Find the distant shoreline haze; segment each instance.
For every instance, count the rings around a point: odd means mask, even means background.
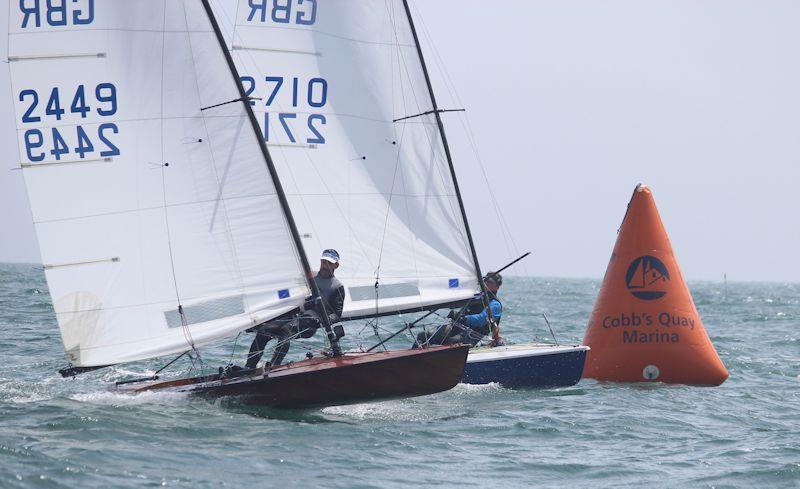
[[[604,277],[570,276],[536,275],[524,275],[513,273],[503,272],[503,276],[507,279],[528,279],[544,281],[555,280],[572,280],[597,282],[598,288]],[[784,284],[789,285],[800,284],[800,280],[796,281],[787,281],[781,280],[771,281],[734,279],[728,278],[727,284],[764,284],[779,285]],[[692,284],[724,284],[726,281],[723,277],[717,280],[713,279],[686,279],[691,292]],[[27,266],[41,270],[43,264],[32,262],[0,262],[0,267],[5,266],[18,266],[22,267]],[[501,295],[503,293],[501,288]]]

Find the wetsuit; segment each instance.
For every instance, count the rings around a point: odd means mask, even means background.
[[[435,344],[444,345],[462,343],[475,345],[490,332],[490,328],[486,310],[483,303],[482,295],[480,294],[474,297],[464,310],[465,314],[459,317],[457,321],[441,326],[435,332],[424,331],[417,336],[417,344]],[[489,304],[495,324],[499,326],[502,312],[502,305],[496,295],[489,291]]]
[[[270,366],[276,366],[281,364],[290,347],[289,337],[298,335],[302,338],[309,338],[313,336],[321,325],[320,319],[313,307],[313,301],[308,300],[305,307],[306,311],[301,315],[294,317],[282,316],[253,328],[256,334],[249,351],[246,368],[255,368],[260,360],[267,343],[272,339],[276,339],[278,343],[274,350],[270,362]],[[322,297],[329,321],[332,325],[340,320],[345,298],[345,289],[341,282],[334,276],[328,277],[322,277],[317,274],[314,279]]]

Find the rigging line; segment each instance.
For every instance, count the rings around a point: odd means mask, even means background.
[[[244,304],[249,311],[250,306],[246,291],[245,281],[242,271],[236,244],[228,215],[228,206],[223,198],[223,191],[229,170],[233,160],[236,145],[231,145],[224,171],[221,178],[218,172],[217,161],[212,142],[212,136],[206,119],[201,113],[200,117],[208,147],[208,152],[211,159],[211,168],[218,190],[217,198],[211,218],[208,232],[212,234],[216,219],[218,208],[222,206],[223,214],[222,220],[226,231],[226,240],[234,263],[235,271],[226,266],[226,269],[236,275],[239,287],[242,292]],[[199,72],[197,66],[194,49],[191,36],[187,33],[186,37],[189,47],[192,64],[195,75]],[[240,117],[233,138],[237,140],[246,119]],[[197,98],[202,99],[197,77],[193,77]],[[212,241],[220,256],[224,256],[216,239]],[[189,22],[186,8],[183,9],[185,23],[188,29]],[[193,177],[195,176],[193,165],[188,165]]]
[[[399,74],[398,80],[400,87],[399,91],[402,102],[402,109],[405,110],[407,106],[406,96],[402,86],[403,81],[402,72],[404,61],[401,56],[401,52],[398,39],[398,44],[394,46],[394,54],[390,52],[390,58],[389,63],[390,67],[392,90],[392,113],[396,113],[395,100],[395,67],[394,63],[396,54],[397,60],[397,66]],[[402,124],[400,132],[400,140],[397,148],[398,160],[397,164],[400,172],[400,180],[403,184],[404,198],[403,200],[408,222],[411,223],[411,216],[405,176],[404,165],[399,165],[400,157],[404,148],[405,132],[408,125]],[[396,2],[393,0],[386,0],[385,4],[392,28],[390,36],[393,34],[397,40],[397,21]],[[419,266],[417,259],[417,252],[415,240],[411,239],[409,246],[412,256],[414,267],[415,277],[420,277]],[[386,227],[382,239],[381,256],[383,251],[383,241],[385,238]],[[421,296],[418,302],[418,306],[422,307],[423,302]],[[392,130],[395,135],[397,134],[397,128],[393,125]],[[409,226],[409,230],[412,234],[414,232]],[[413,94],[413,83],[412,88]]]
[[[489,190],[491,200],[493,204],[495,212],[501,223],[501,229],[504,234],[504,240],[508,251],[509,247],[509,239],[513,248],[515,254],[519,254],[519,248],[514,239],[509,226],[499,206],[491,185],[488,180],[482,159],[477,148],[477,143],[470,122],[469,117],[465,115],[459,118],[461,124],[465,131],[477,162],[483,174],[485,182]],[[422,29],[432,49],[437,65],[444,76],[445,85],[450,95],[459,105],[463,105],[455,83],[454,83],[441,55],[437,48],[423,18],[420,14],[418,17],[422,26]],[[523,264],[523,269],[527,272],[527,267]]]
[[[431,149],[431,168],[438,176],[443,188],[453,188],[454,192],[458,197],[458,188],[451,170],[449,181],[445,176],[443,170],[437,163],[438,159],[435,156],[435,149],[434,138],[427,129],[422,131]],[[412,79],[408,62],[402,51],[398,49],[398,68],[404,70],[412,96],[413,102],[418,112],[422,110]],[[464,243],[471,240],[467,232],[466,237],[460,226],[456,226],[456,231],[460,237],[460,242],[465,245],[463,250],[469,253],[471,243]],[[453,205],[452,199],[445,199],[451,213],[451,217],[454,221],[458,220],[458,214]],[[407,24],[415,40],[417,46],[416,34],[411,23],[410,12],[405,8]],[[399,46],[398,27],[393,21],[392,31]],[[445,152],[445,156],[449,158],[449,150],[443,137],[440,139]],[[403,109],[408,110],[405,93],[401,88],[401,94],[403,98]],[[418,60],[426,77],[425,67],[420,53]],[[467,225],[465,215],[462,211],[461,216],[462,223],[466,231]],[[431,92],[430,100],[433,108],[437,108]],[[415,270],[419,276],[418,266],[415,252]],[[443,134],[441,124],[439,130],[441,137]],[[419,303],[422,308],[422,296]],[[401,72],[401,86],[403,77]]]
[[[174,287],[178,304],[177,308],[181,319],[181,330],[185,340],[192,350],[196,352],[201,365],[201,370],[203,367],[202,360],[193,339],[183,307],[177,282],[177,276],[175,268],[174,257],[167,204],[166,177],[166,169],[169,165],[169,162],[164,162],[164,124],[163,120],[164,110],[164,74],[165,70],[166,34],[162,32],[161,71],[161,120],[160,124],[161,128],[160,134],[161,148],[161,162],[162,190],[164,205],[164,212],[168,246]],[[166,9],[163,16],[163,29],[166,29]]]
[[[193,372],[198,372],[195,361],[195,357],[194,357],[190,354],[187,355],[187,356],[190,360],[191,364],[190,371]]]
[[[457,197],[464,227],[476,272],[476,277],[481,290],[484,307],[487,313],[488,322],[493,335],[499,334],[491,312],[489,297],[483,279],[477,254],[468,222],[464,205],[461,195],[442,119],[440,114],[434,113],[450,171],[451,178]],[[438,108],[433,88],[415,27],[408,0],[403,0],[409,27],[413,36],[417,50],[418,59],[424,75],[431,103],[434,109]]]
[[[390,83],[392,107],[392,113],[395,113],[395,105],[396,103],[395,86],[394,53],[397,48],[396,46],[390,46],[388,53],[388,61],[390,77]],[[389,13],[391,26],[395,24],[395,17],[394,4],[392,3],[392,8],[388,8],[388,0],[383,3]],[[396,136],[396,130],[393,130]]]
[[[375,316],[373,324],[373,330],[376,337],[380,338],[378,330],[378,326],[379,316],[378,317],[379,309],[379,276],[380,262],[376,270],[376,274],[374,287],[375,291]]]
[[[195,351],[195,346],[190,335],[187,335],[187,323],[183,309],[177,280],[168,211],[167,204],[166,179],[166,169],[169,165],[169,162],[163,162],[165,153],[164,144],[164,123],[163,119],[164,111],[164,91],[165,87],[164,80],[165,63],[166,41],[166,34],[162,32],[161,68],[161,110],[160,127],[161,165],[162,188],[163,206],[168,249],[174,289],[178,305],[178,309],[181,319],[181,329],[188,346]],[[163,29],[166,29],[166,9],[163,15]]]
[[[388,222],[391,209],[391,204],[394,194],[394,188],[397,176],[397,171],[399,166],[401,150],[403,142],[404,130],[400,134],[400,143],[397,147],[397,155],[395,161],[395,166],[393,174],[393,178],[384,221],[384,228],[382,234],[381,243],[379,247],[379,251],[378,262],[374,272],[375,276],[375,293],[376,295],[375,306],[376,322],[379,309],[378,295],[379,291],[379,279],[386,234],[388,227]],[[389,51],[390,78],[392,95],[392,106],[394,107],[395,100],[394,97],[394,71],[392,55],[392,47]],[[384,0],[384,5],[390,18],[390,23],[394,25],[392,14],[388,3]],[[398,139],[395,128],[391,131],[394,133],[395,139]],[[377,326],[374,327],[377,335]]]
[[[555,335],[551,325],[546,314],[543,311],[542,315],[548,327],[556,345],[557,346],[559,346],[559,343]]]
[[[275,166],[263,137],[261,135],[261,128],[249,103],[243,102],[244,107],[250,121],[253,134],[259,146],[264,163],[267,167],[283,212],[284,221],[290,232],[295,249],[295,254],[299,257],[306,282],[312,293],[315,303],[315,308],[321,312],[322,324],[334,356],[339,357],[342,353],[337,337],[331,327],[328,314],[318,286],[313,279],[311,270],[301,238]],[[246,96],[244,88],[240,82],[241,78],[221,32],[215,16],[208,0],[202,0],[206,16],[212,27],[223,55],[227,64],[233,82],[242,97]]]
[[[304,195],[299,192],[300,187],[292,169],[292,165],[284,165],[288,167],[288,173],[293,183],[298,190],[298,194],[287,194],[298,197],[304,213],[311,228],[312,236],[318,236],[317,229],[311,216],[311,214],[306,203],[305,195]],[[287,159],[286,150],[282,147],[278,147],[278,151],[285,161]]]
[[[400,73],[399,80],[403,111],[407,113],[409,106],[403,86],[403,78],[402,71],[404,71],[408,80],[408,85],[411,90],[413,101],[417,111],[421,110],[409,69],[409,65],[406,61],[401,49],[397,49],[397,66]],[[400,45],[397,24],[398,15],[395,8],[397,3],[391,1],[391,9],[387,9],[389,12],[393,34],[397,42],[398,47]],[[407,125],[403,123],[402,128],[402,138],[400,147],[398,147],[398,164],[404,191],[407,187],[405,176],[404,165],[400,164],[400,157],[403,146],[402,143],[405,139],[405,132]],[[410,245],[416,278],[420,276],[415,243],[413,240]],[[409,224],[409,231],[414,232],[413,226],[411,226],[411,214],[409,206],[409,198],[404,199],[404,205]],[[440,170],[436,164],[436,159],[432,157],[432,166],[437,172],[444,188],[448,187],[446,181]],[[423,131],[430,147],[433,151],[434,145],[433,140],[427,130]],[[455,218],[455,213],[451,203],[450,199],[446,199],[450,206]],[[421,295],[418,302],[419,307],[423,307],[423,301]],[[394,77],[394,60],[392,60],[392,77]]]
[[[200,110],[201,112],[210,109],[215,108],[233,103],[245,101],[258,100],[263,100],[259,97],[252,97],[248,96],[246,97],[241,97],[224,102],[216,104],[210,106],[202,107]],[[191,49],[191,40],[190,43],[190,51]],[[194,59],[193,62],[194,65]]]
[[[153,375],[153,377],[157,378],[156,376],[165,369],[172,365],[173,364],[179,359],[188,354],[191,350],[187,350],[182,353],[178,356],[166,364],[156,371]]]
[[[312,328],[306,328],[287,337],[282,340],[277,341],[270,349],[266,347],[253,353],[258,353],[263,354],[269,352],[274,352],[274,350],[285,344],[297,339],[301,337],[302,334],[310,330]],[[307,346],[301,343],[298,346],[311,352],[316,347],[312,346]],[[237,338],[238,341],[238,335]]]
[[[241,337],[242,331],[240,331],[237,335],[234,341],[234,343],[229,360],[228,364],[232,364],[232,363],[236,349],[238,342],[240,335]]]
[[[469,142],[476,161],[481,171],[485,184],[489,191],[489,195],[491,204],[500,224],[500,228],[504,243],[506,248],[506,252],[510,255],[519,253],[519,248],[514,239],[513,234],[506,218],[499,205],[496,195],[488,178],[477,144],[468,116],[460,116],[459,121],[466,135]],[[431,38],[429,40],[432,45],[446,78],[450,78]],[[457,90],[454,95],[448,84],[445,84],[452,97],[459,99]],[[527,266],[523,264],[524,273],[528,276]],[[453,84],[452,79],[449,84]]]
[[[9,87],[12,93],[18,93],[14,88],[13,77],[11,71],[11,67],[9,62],[8,70],[5,70],[7,74],[8,78]],[[7,60],[10,54],[11,45],[11,41],[10,36],[6,36],[6,58]],[[15,144],[17,156],[16,161],[22,161],[22,157],[19,144]],[[9,11],[8,13],[10,19],[11,17],[11,2],[8,2],[8,7]],[[22,172],[22,177],[24,182],[26,182],[26,177],[25,172]]]
[[[333,198],[337,193],[332,192],[326,180],[320,172],[314,159],[310,151],[304,149],[303,152],[317,176],[319,180],[326,192],[325,195],[330,196],[332,201],[347,227],[349,231],[349,236],[356,236],[355,242],[356,242],[368,264],[372,267],[374,266],[366,249],[363,243],[359,238],[353,225],[347,214],[343,210],[337,199]],[[286,149],[281,148],[280,151],[285,156]],[[310,194],[297,194],[302,198]],[[309,213],[309,221],[313,222]],[[293,180],[295,175],[292,174]]]
[[[394,197],[394,190],[397,180],[398,169],[401,167],[401,150],[405,135],[405,128],[403,128],[401,132],[400,143],[395,161],[395,166],[393,174],[392,184],[390,188],[389,198],[387,204],[384,222],[384,227],[382,235],[377,266],[375,270],[376,280],[376,294],[378,286],[377,281],[379,277],[379,271],[382,263],[382,259],[385,243],[386,236],[388,228],[389,218],[391,214],[391,208]]]
[[[232,26],[231,31],[231,49],[229,50],[226,43],[223,49],[232,60],[234,56],[246,70],[258,72],[258,64],[250,51],[244,50],[238,50],[234,52],[232,48],[237,39],[242,40],[237,31],[239,26],[237,22],[239,9],[239,2],[237,2],[236,15],[232,20],[224,8],[219,9],[227,22]],[[293,252],[296,260],[302,265],[305,257],[301,258],[300,253],[304,253],[301,248],[294,247]],[[299,199],[306,217],[310,216],[305,200],[302,195],[299,195]],[[288,172],[296,188],[300,188],[291,169],[291,164]],[[312,219],[307,219],[311,224],[312,235],[318,235]],[[258,124],[257,134],[259,139],[263,139],[262,127]],[[235,83],[241,86],[241,77],[237,69]],[[278,146],[278,150],[286,160],[286,151],[282,148]],[[291,230],[291,226],[285,217],[290,237],[293,237]],[[284,112],[279,100],[275,104],[281,112]],[[313,287],[307,285],[310,294],[313,295]],[[246,97],[243,90],[239,90],[242,95],[240,99]],[[254,97],[253,100],[263,100],[263,97]],[[268,171],[271,162],[268,162],[267,167]],[[250,110],[255,118],[252,107]],[[257,84],[253,90],[258,90]],[[221,39],[219,44],[223,44]],[[267,153],[269,156],[269,150],[267,149]],[[272,181],[274,187],[274,177]]]
[[[211,158],[211,169],[218,191],[208,230],[209,234],[213,233],[218,209],[222,207],[222,220],[225,231],[225,238],[232,261],[233,271],[226,261],[225,268],[237,278],[239,288],[242,292],[242,301],[248,312],[251,307],[241,263],[239,256],[239,249],[236,242],[231,225],[227,201],[223,197],[224,189],[228,178],[228,174],[233,163],[236,145],[231,145],[221,177],[217,164],[217,156],[214,152],[214,146],[212,142],[214,138],[209,130],[205,115],[201,113],[200,117],[208,144],[208,152]],[[245,122],[245,117],[239,117],[233,137],[233,141],[238,141],[242,133],[242,128]],[[195,73],[198,73],[197,65],[191,36],[187,36],[190,52]],[[221,243],[214,239],[212,241],[220,257],[224,256]],[[200,87],[195,77],[194,84],[198,100],[201,98]],[[186,9],[184,9],[184,17],[187,27],[189,24]],[[190,167],[193,176],[194,168]]]
[[[489,199],[495,214],[500,224],[500,229],[506,250],[509,256],[519,253],[519,248],[516,244],[507,221],[499,206],[497,198],[488,178],[488,176],[478,150],[476,141],[467,116],[461,116],[458,120],[464,130],[471,147],[475,159],[481,171],[484,183],[489,191]]]
[[[433,165],[444,188],[450,187],[452,183],[452,179],[448,181],[445,177],[442,171],[436,163],[436,159],[434,157]],[[400,53],[400,62],[405,69],[409,82],[411,81],[411,76],[409,70],[409,65],[402,54]],[[409,83],[417,110],[420,110],[419,101],[413,84],[414,83]],[[433,151],[434,145],[434,139],[428,131],[423,131],[430,147]],[[457,219],[457,214],[453,205],[451,199],[446,199],[451,212],[451,216],[455,219]],[[466,241],[466,237],[459,226],[456,230],[460,236],[462,244]],[[465,247],[465,251],[468,251],[468,243]],[[462,225],[465,221],[462,218]],[[395,34],[397,37],[396,28],[395,30]]]
[[[275,193],[264,193],[262,194],[256,194],[236,196],[229,196],[221,198],[198,199],[190,202],[177,203],[164,205],[144,206],[134,209],[96,213],[73,217],[51,219],[33,220],[34,224],[40,224],[64,222],[75,221],[83,219],[101,217],[130,214],[135,214],[140,212],[167,208],[185,208],[193,205],[200,204],[213,203],[219,200],[226,202],[238,201],[261,197],[271,197]],[[153,165],[158,168],[162,165]]]
[[[426,111],[421,113],[407,116],[395,119],[391,122],[395,123],[401,121],[435,113],[460,112],[465,112],[467,109],[462,108],[460,109],[438,109]]]
[[[420,322],[425,319],[432,315],[436,314],[436,310],[431,310],[424,315],[410,323],[406,323],[403,328],[393,334],[384,340],[380,343],[375,345],[367,350],[365,351],[369,352],[382,345],[403,332],[407,330],[410,332],[413,327]]]
[[[385,333],[389,333],[389,334],[393,332],[392,330],[387,327],[389,326],[382,326],[378,328],[380,332]],[[380,337],[379,338],[380,340]]]
[[[495,194],[488,178],[488,175],[480,157],[475,139],[471,129],[465,122],[466,118],[463,119],[459,118],[462,125],[465,129],[466,133],[482,175],[485,184],[489,194],[490,201],[497,217],[501,225],[501,229],[508,254],[510,255],[518,253],[519,249],[514,240],[505,217],[501,211]],[[509,247],[509,240],[511,244]]]
[[[333,197],[341,194],[332,192],[326,180],[317,167],[317,163],[312,156],[312,152],[303,148],[303,152],[317,176],[319,181],[325,190],[325,194],[318,194],[331,197],[331,200],[342,218],[349,231],[350,236],[356,236],[356,242],[368,264],[372,267],[373,265],[362,241],[358,239],[356,231],[352,224],[351,220],[347,218],[348,214],[343,211],[341,206],[338,201]],[[304,194],[299,192],[291,195],[299,197],[315,237],[320,235],[316,233],[316,227],[306,204],[305,197],[313,194]],[[297,184],[297,180],[291,169],[293,165],[285,165],[289,168],[288,172],[299,191],[300,186]],[[291,161],[286,155],[288,150],[285,148],[278,148],[285,161]]]
[[[401,64],[405,69],[406,75],[409,81],[409,86],[412,92],[413,99],[416,105],[416,110],[420,111],[421,109],[414,85],[411,81],[412,79],[409,69],[409,64],[406,60],[402,52],[399,52],[399,59]],[[434,158],[432,165],[442,184],[443,188],[448,188],[452,186],[457,193],[454,180],[452,179],[453,173],[451,173],[451,178],[448,180]],[[456,230],[460,236],[462,244],[466,244],[464,250],[469,253],[470,249],[469,239],[459,226]],[[451,216],[454,220],[458,219],[458,215],[450,198],[446,200],[451,212]],[[428,142],[431,149],[433,150],[435,146],[433,137],[427,130],[423,132]],[[443,138],[439,138],[441,139],[446,158],[449,151]],[[463,212],[461,221],[465,228],[467,227]],[[411,28],[410,21],[410,12],[407,12],[407,19],[409,22],[409,28]],[[393,30],[397,38],[397,28],[393,24]],[[436,109],[433,99],[431,96],[431,101]],[[421,55],[418,59],[421,65]],[[411,33],[415,35],[413,29]],[[436,115],[438,123],[438,113]],[[441,129],[439,132],[441,137]]]
[[[362,240],[358,238],[358,235],[351,221],[346,217],[350,215],[344,212],[338,201],[334,198],[330,199],[336,207],[339,214],[343,219],[349,231],[348,235],[351,239],[355,236],[355,241],[369,265],[374,269],[376,266],[372,262],[369,254],[365,248]],[[327,180],[321,174],[312,155],[308,150],[304,148],[303,152],[319,179],[327,194],[332,197],[334,194],[328,185]],[[300,193],[300,198],[313,229],[314,225],[305,203],[304,195]],[[291,169],[293,167],[289,164],[289,172],[298,189],[297,182]],[[280,148],[279,150],[287,161],[286,155],[287,149]],[[380,266],[380,259],[377,266]]]
[[[355,241],[362,253],[365,259],[371,267],[374,267],[369,254],[365,248],[363,242],[359,239],[351,220],[347,218],[348,214],[343,211],[341,205],[333,196],[340,195],[331,191],[326,178],[321,174],[313,157],[309,150],[304,148],[303,153],[311,165],[319,180],[325,190],[325,194],[319,194],[330,196],[333,203],[348,229],[350,237],[356,236]],[[304,198],[311,194],[303,194],[299,192],[295,195],[299,197],[310,223],[312,227],[312,231],[316,234],[315,226],[307,207]],[[292,165],[287,165],[289,173],[299,191],[300,188],[292,170]],[[284,148],[278,148],[285,161],[290,161],[286,155],[288,150]]]
[[[231,23],[232,27],[231,38],[231,49],[235,41],[237,25],[237,21],[240,7],[242,2],[236,1],[236,8],[233,19]],[[226,19],[228,22],[231,19],[226,14],[225,9],[220,9],[223,11],[223,15],[226,15]]]
[[[519,249],[512,235],[511,230],[501,209],[491,184],[477,145],[477,140],[467,116],[460,116],[459,120],[466,133],[468,140],[470,144],[486,185],[489,191],[489,196],[494,208],[495,212],[501,223],[501,228],[507,235],[506,245],[508,248],[508,240],[510,240],[514,254],[519,253]]]
[[[375,313],[376,315],[372,327],[373,327],[373,331],[376,337],[381,340],[379,324],[379,318],[380,320],[379,311],[379,277],[376,273],[375,290]],[[386,350],[385,346],[383,350]]]
[[[477,147],[477,142],[468,116],[464,116],[458,118],[470,142],[475,157],[484,175],[484,180],[489,188],[490,194],[496,213],[501,220],[501,224],[505,229],[502,230],[507,233],[515,252],[518,253],[519,249],[514,241],[513,236],[503,214],[500,209],[496,198],[485,171],[483,162]],[[423,31],[433,52],[437,65],[444,76],[445,86],[452,99],[459,105],[463,105],[461,98],[456,86],[436,45],[428,29],[423,17],[418,15]],[[506,245],[508,249],[508,242],[506,239]]]
[[[417,254],[416,243],[414,239],[411,238],[409,246],[411,252],[414,269],[415,277],[420,277],[419,264],[417,258]],[[409,200],[408,196],[404,196],[407,197],[403,199],[407,218],[411,221],[411,212],[409,204]],[[401,181],[405,183],[405,174],[404,167],[402,164],[400,167]],[[418,307],[422,307],[423,302],[421,296],[418,302]],[[405,184],[404,187],[405,190]]]
[[[326,180],[322,175],[318,169],[315,161],[307,148],[302,148],[303,152],[317,175],[326,192],[324,195],[332,196],[337,195],[330,190]],[[298,197],[304,213],[311,227],[312,235],[319,236],[317,229],[311,216],[306,200],[307,194],[303,194],[298,191],[298,194],[290,194]],[[241,61],[246,64],[244,57],[247,57],[251,66],[254,66],[256,71],[258,71],[258,64],[252,54],[248,52],[237,51],[236,53],[231,53],[231,56],[235,56]],[[338,201],[332,197],[332,201],[343,218],[351,236],[357,236],[355,229],[349,219],[343,216],[349,215],[344,213]],[[372,266],[370,258],[361,240],[356,237],[356,242],[367,262]],[[288,169],[288,173],[297,189],[301,188],[293,171],[293,164],[285,165]],[[287,156],[288,152],[288,148],[278,147],[278,151],[281,155],[284,161],[292,161]],[[236,39],[237,22],[233,21],[234,30],[232,40]],[[279,99],[274,102],[280,111],[284,111]]]
[[[409,85],[417,110],[420,110],[409,71],[401,50],[397,48],[397,65],[399,73],[400,96],[402,100],[402,108],[405,112],[409,106],[403,86],[402,70],[404,69],[409,80]],[[405,178],[404,165],[401,164],[401,157],[404,145],[407,126],[405,123],[401,126],[399,142],[397,149],[397,157],[395,169],[395,175],[393,175],[392,192],[394,198],[394,188],[396,173],[399,168],[404,194],[407,198],[407,184]],[[396,23],[397,15],[392,1],[389,11],[393,34],[399,45],[398,31]],[[411,250],[415,273],[415,277],[419,277],[419,265],[417,261],[416,244],[412,238],[408,246]],[[403,199],[408,224],[409,233],[415,234],[415,230],[412,224],[408,198]],[[381,261],[384,247],[386,232],[388,228],[388,219],[391,206],[391,201],[388,207],[381,244],[379,263]],[[394,94],[394,57],[391,61],[392,89]],[[423,299],[420,294],[417,305],[423,308]],[[423,131],[428,138],[428,143],[432,146],[432,142],[427,131]],[[396,134],[397,130],[394,126],[392,130]]]

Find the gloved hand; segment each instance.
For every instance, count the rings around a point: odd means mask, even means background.
[[[310,317],[304,316],[299,319],[298,323],[298,328],[301,338],[307,339],[312,337],[321,326],[319,319],[315,317]]]
[[[305,300],[303,305],[302,305],[300,309],[302,312],[315,310],[315,300],[313,297]]]
[[[454,319],[457,313],[456,311],[451,309],[448,314],[447,317],[449,319]]]

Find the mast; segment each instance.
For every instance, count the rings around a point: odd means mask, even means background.
[[[265,141],[261,134],[261,129],[250,104],[249,99],[240,81],[240,76],[230,53],[208,0],[202,0],[203,5],[216,36],[240,95],[239,99],[246,111],[266,164],[275,187],[277,196],[291,232],[295,247],[300,257],[302,266],[312,295],[321,310],[320,318],[333,352],[334,356],[341,356],[342,352],[338,342],[338,338],[332,330],[330,321],[318,288],[312,277],[312,272],[287,199]]]
[[[495,326],[490,307],[487,293],[474,244],[453,163],[441,115],[441,109],[438,107],[427,67],[417,33],[408,2],[408,0],[403,0],[403,4],[414,40],[432,104],[432,111],[435,116],[440,134],[442,139],[444,149],[455,191],[476,272],[479,285],[482,292],[483,302],[491,325],[491,329],[494,330]]]

